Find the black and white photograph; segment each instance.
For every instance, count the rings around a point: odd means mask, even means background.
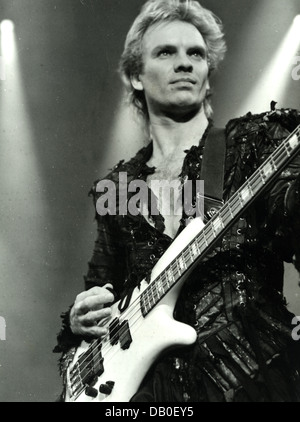
[[[300,402],[300,0],[0,0],[0,402],[101,403],[102,416],[157,417],[172,416],[195,417],[198,403]]]

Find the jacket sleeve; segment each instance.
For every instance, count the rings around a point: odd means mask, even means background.
[[[300,114],[297,110],[281,109],[272,112],[255,115],[249,114],[241,118],[230,121],[227,126],[228,151],[229,161],[227,168],[228,185],[225,189],[227,197],[232,195],[253,173],[257,168],[265,162],[291,133],[300,125]],[[259,231],[258,235],[265,247],[276,254],[283,261],[295,263],[298,270],[300,269],[299,263],[300,257],[299,243],[300,237],[300,197],[299,193],[300,177],[300,153],[298,153],[285,169],[277,176],[275,180],[259,199],[255,203],[256,215],[259,222]],[[299,138],[299,129],[297,133]]]
[[[283,260],[287,262],[293,262],[298,270],[300,269],[299,265],[300,251],[299,247],[300,235],[300,199],[299,194],[300,172],[300,152],[294,158],[279,176],[266,197],[267,201],[267,212],[268,218],[266,224],[266,229],[273,235],[273,247],[275,251],[279,253]],[[275,139],[276,147],[284,141],[297,127],[300,123],[300,114],[295,110],[282,110],[277,112],[278,116],[273,117],[272,127],[270,135]],[[299,130],[295,131],[300,143]]]

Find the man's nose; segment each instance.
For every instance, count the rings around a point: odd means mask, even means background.
[[[185,53],[178,53],[176,57],[175,56],[174,68],[175,72],[182,72],[180,71],[187,72],[192,72],[193,68],[193,66],[189,56]]]

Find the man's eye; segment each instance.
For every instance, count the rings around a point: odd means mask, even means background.
[[[167,50],[163,50],[159,52],[158,55],[160,57],[167,57],[171,55],[172,53],[171,51]]]
[[[190,51],[190,56],[197,58],[201,58],[205,59],[205,53],[199,50],[195,50],[191,52]]]

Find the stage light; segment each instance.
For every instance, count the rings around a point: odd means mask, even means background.
[[[295,60],[300,44],[300,15],[297,15],[293,20],[291,25],[287,32],[287,33],[279,47],[267,66],[262,73],[252,90],[252,94],[248,97],[244,104],[242,104],[239,110],[239,114],[244,114],[251,110],[253,112],[262,112],[268,110],[271,101],[273,100],[282,105],[288,84],[292,79],[293,68]]]
[[[1,215],[0,233],[4,236],[5,229],[9,238],[16,238],[13,230],[17,229],[24,233],[24,228],[19,225],[23,220],[30,221],[31,230],[35,230],[35,224],[33,220],[38,221],[43,219],[44,202],[40,199],[42,188],[38,157],[34,141],[34,133],[30,114],[27,105],[26,92],[21,72],[18,42],[15,32],[13,22],[5,20],[0,23],[1,50],[1,57],[5,66],[6,77],[0,84],[0,125],[1,131],[0,154],[0,187],[1,195],[7,199],[5,211]],[[9,224],[9,219],[15,222],[13,229]],[[4,251],[0,250],[0,255]],[[8,244],[7,240],[4,245]]]
[[[300,28],[300,15],[297,15],[294,19],[294,25],[297,25],[298,28]]]
[[[5,33],[12,32],[14,29],[14,23],[10,20],[3,20],[1,23],[1,32]]]
[[[0,25],[1,45],[1,55],[6,64],[8,64],[12,62],[15,57],[15,46],[14,27],[15,29],[14,23],[10,20],[3,20]]]

